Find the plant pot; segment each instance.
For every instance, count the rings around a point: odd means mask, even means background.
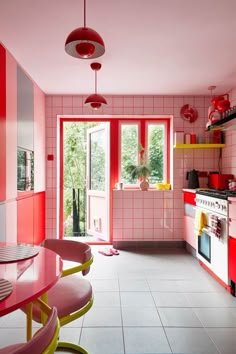
[[[140,182],[140,189],[143,191],[148,191],[149,187],[149,183],[147,179],[143,180]]]

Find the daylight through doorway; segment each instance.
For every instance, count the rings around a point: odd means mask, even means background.
[[[90,131],[103,130],[104,122],[64,121],[63,126],[63,200],[63,238],[71,238],[91,243],[98,242],[107,241],[109,221],[109,213],[100,215],[99,209],[109,210],[107,193],[108,189],[101,180],[105,179],[108,186],[108,175],[107,171],[109,166],[107,154],[108,148],[105,144],[106,139],[102,138],[98,139],[102,134],[93,134],[91,139]],[[100,207],[106,202],[105,208]],[[96,173],[94,173],[94,164],[96,168]],[[96,166],[101,166],[99,171]],[[102,169],[102,162],[104,165]],[[104,169],[104,176],[102,175]]]

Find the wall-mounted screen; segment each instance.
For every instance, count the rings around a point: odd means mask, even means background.
[[[29,150],[21,149],[23,148],[18,148],[17,151],[17,190],[20,191],[29,191],[34,189],[34,152]]]

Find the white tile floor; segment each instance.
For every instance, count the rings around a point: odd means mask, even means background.
[[[61,329],[61,339],[79,342],[88,350],[89,354],[155,354],[159,353],[198,354],[236,354],[236,299],[231,295],[206,272],[191,255],[180,249],[155,251],[146,250],[142,251],[120,251],[120,255],[108,257],[102,255],[97,252],[103,246],[92,246],[95,259],[88,277],[93,285],[95,302],[92,308],[84,317],[66,326]],[[24,314],[18,311],[0,319],[0,347],[15,342],[24,340]]]

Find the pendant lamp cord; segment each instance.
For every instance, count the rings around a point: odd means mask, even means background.
[[[86,0],[84,0],[84,26],[86,29]]]
[[[95,94],[97,94],[97,70],[95,70]]]

